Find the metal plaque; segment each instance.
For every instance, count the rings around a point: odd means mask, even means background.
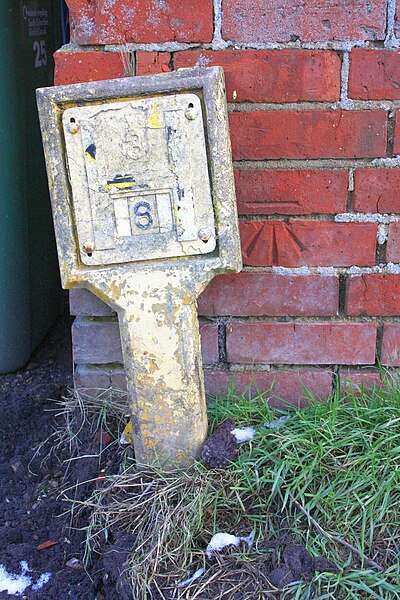
[[[203,254],[213,251],[216,246],[213,208],[209,178],[202,112],[200,100],[195,94],[175,94],[165,97],[148,98],[66,109],[63,115],[63,125],[77,231],[82,262],[87,265],[96,265]]]

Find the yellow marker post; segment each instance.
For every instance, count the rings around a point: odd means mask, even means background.
[[[138,464],[163,463],[169,466],[187,466],[199,453],[207,433],[207,423],[196,299],[216,273],[238,271],[241,266],[240,249],[222,68],[184,70],[174,73],[38,90],[38,101],[49,179],[63,285],[86,287],[115,309],[118,315],[131,412],[132,435]]]

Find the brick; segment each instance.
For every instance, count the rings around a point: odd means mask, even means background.
[[[332,374],[329,370],[317,369],[295,369],[291,370],[273,370],[266,372],[230,372],[214,370],[204,370],[206,393],[215,396],[226,396],[234,383],[235,395],[252,394],[256,397],[261,392],[270,406],[284,407],[288,403],[298,406],[305,406],[308,398],[306,389],[310,391],[316,399],[321,400],[328,397],[332,390]]]
[[[354,316],[364,315],[373,316],[391,316],[400,315],[400,275],[389,274],[385,275],[379,274],[369,274],[358,277],[353,277],[347,280],[346,285],[346,290],[345,309],[347,315]]]
[[[348,94],[350,98],[362,100],[377,100],[381,99],[394,100],[400,99],[400,81],[399,77],[400,63],[400,54],[398,50],[374,49],[353,49],[350,56],[350,65]]]
[[[333,316],[337,314],[339,298],[339,282],[338,277],[326,277],[318,275],[298,276],[293,276],[265,273],[242,273],[233,275],[222,275],[214,278],[200,297],[198,303],[200,315],[209,316],[313,316]]]
[[[83,317],[77,317],[72,326],[73,359],[75,363],[92,364],[122,363],[123,361],[118,322],[114,320],[94,320]],[[205,364],[213,364],[218,362],[218,326],[214,323],[201,323],[200,328],[203,362]]]
[[[396,367],[400,367],[400,324],[390,323],[384,324],[383,334],[381,360],[382,364]]]
[[[387,116],[385,111],[377,110],[346,111],[340,110],[276,111],[236,112],[229,114],[233,159],[238,160],[245,160],[320,158],[345,158],[382,157],[386,155]]]
[[[265,51],[251,50],[236,50],[216,51],[196,50],[179,52],[174,54],[174,68],[198,66],[223,66],[225,74],[227,95],[228,102],[268,102],[277,103],[307,101],[335,101],[339,99],[340,93],[340,60],[337,54],[331,51],[311,50],[269,50]]]
[[[227,358],[229,362],[258,364],[263,363],[274,364],[373,364],[375,360],[375,348],[377,327],[375,323],[324,322],[303,323],[251,322],[249,323],[231,323],[227,329]]]
[[[389,225],[389,232],[387,244],[386,257],[387,262],[400,262],[400,222],[396,222]]]
[[[201,344],[203,364],[208,365],[217,363],[219,361],[218,340],[218,325],[215,323],[200,323],[200,328]]]
[[[114,366],[110,369],[111,385],[112,388],[117,390],[126,391],[127,386],[126,377],[123,365],[119,366]]]
[[[393,154],[400,154],[400,112],[398,109],[396,112],[395,122],[395,126],[393,144]]]
[[[303,42],[316,42],[342,40],[346,41],[373,40],[381,40],[385,39],[386,17],[386,0],[380,0],[361,0],[345,3],[339,0],[303,0],[295,4],[289,0],[271,0],[267,2],[263,0],[223,0],[223,17],[222,34],[224,39],[236,42],[258,43],[269,42],[287,42],[299,40]]]
[[[123,362],[118,323],[114,320],[106,321],[101,321],[93,320],[82,317],[77,317],[72,326],[72,335],[73,359],[75,363],[105,364],[116,362]]]
[[[55,72],[54,79],[56,85],[60,85],[102,80],[119,78],[131,75],[132,71],[130,54],[125,52],[96,52],[92,51],[82,52],[71,52],[59,51],[54,54],[55,66]]]
[[[136,75],[145,75],[161,73],[171,71],[170,66],[171,54],[168,52],[146,52],[136,51]]]
[[[107,316],[117,316],[114,310],[88,290],[83,288],[76,288],[69,291],[69,296],[70,314],[76,316],[98,317]]]
[[[396,212],[400,212],[400,168],[381,169],[356,169],[354,179],[354,188],[353,207],[355,211],[366,212],[377,212],[381,213]]]
[[[206,393],[213,396],[227,396],[234,382],[236,395],[248,394],[249,392],[255,396],[260,392],[271,407],[285,408],[288,403],[300,407],[304,407],[309,399],[307,389],[318,400],[322,400],[328,397],[332,390],[332,374],[329,370],[317,369],[307,369],[271,370],[267,372],[230,372],[213,369],[204,370],[205,387]],[[75,366],[74,379],[76,388],[99,393],[106,389],[111,388],[126,391],[126,379],[123,366],[115,365],[101,366],[80,364]]]
[[[74,370],[74,386],[78,389],[84,389],[88,393],[95,396],[103,393],[104,390],[111,389],[119,391],[126,391],[126,378],[124,368],[122,364],[101,365],[77,364]]]
[[[82,364],[76,364],[74,371],[74,386],[78,389],[93,390],[94,393],[96,390],[99,395],[102,391],[111,387],[111,380],[109,370],[103,366],[99,366]]]
[[[240,228],[243,260],[245,265],[257,267],[278,265],[288,267],[313,266],[349,266],[353,265],[366,266],[375,264],[375,256],[377,225],[373,223],[341,223],[297,220],[279,221],[241,221]]]
[[[363,389],[371,389],[381,386],[381,380],[378,370],[368,369],[356,370],[348,369],[340,369],[340,386],[343,391],[348,391],[358,396]]]
[[[93,3],[86,0],[66,0],[70,10],[71,34],[72,41],[82,45],[138,43],[188,42],[210,42],[213,34],[213,13],[212,0],[198,0],[189,6],[180,0],[121,0],[117,2],[108,0],[97,0]]]
[[[348,172],[344,170],[280,170],[247,169],[234,171],[239,214],[331,214],[346,211],[347,202]]]

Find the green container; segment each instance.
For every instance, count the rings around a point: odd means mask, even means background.
[[[0,21],[0,249],[0,373],[13,372],[28,362],[32,350],[37,346],[60,312],[61,302],[61,291],[45,169],[34,93],[36,88],[51,85],[53,81],[53,53],[60,45],[60,25],[59,4],[54,0],[3,0],[2,17]]]

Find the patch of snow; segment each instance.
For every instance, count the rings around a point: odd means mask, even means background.
[[[205,570],[204,568],[199,568],[191,577],[177,584],[176,588],[177,587],[181,588],[191,584],[192,583],[204,574]]]
[[[51,577],[51,573],[42,573],[36,583],[32,586],[32,590],[36,591],[42,589],[43,586],[49,581]]]
[[[233,429],[230,433],[236,437],[237,443],[239,443],[251,440],[254,436],[256,432],[254,428],[250,427],[247,427],[243,428],[237,428]]]
[[[282,416],[275,420],[270,422],[271,423],[264,423],[264,427],[274,429],[278,429],[283,426],[288,419],[290,419],[290,415],[282,415]]]
[[[21,573],[19,574],[8,573],[4,565],[0,565],[0,592],[4,591],[8,592],[9,595],[22,596],[27,588],[31,586],[34,591],[40,590],[51,578],[51,573],[45,573],[40,576],[36,583],[32,585],[32,577],[26,574],[32,571],[29,569],[27,561],[20,561]]]
[[[215,552],[219,552],[224,548],[228,546],[239,546],[241,542],[245,542],[248,546],[252,545],[254,538],[254,531],[247,536],[235,536],[235,535],[223,532],[219,532],[213,535],[206,549],[206,553],[209,560]]]

